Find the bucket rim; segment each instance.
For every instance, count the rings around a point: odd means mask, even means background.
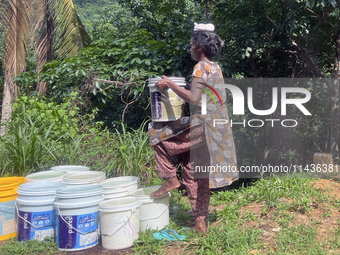
[[[118,212],[125,211],[133,209],[137,209],[142,203],[138,198],[130,197],[123,197],[121,198],[117,198],[104,201],[99,204],[99,211],[102,212]],[[115,204],[118,203],[121,201],[127,201],[129,202],[129,200],[132,202],[128,203],[126,203],[121,205],[117,204],[119,205]]]
[[[103,190],[103,187],[100,185],[77,185],[75,186],[68,186],[61,189],[56,192],[56,198],[75,198],[91,196],[102,194]]]
[[[20,185],[17,191],[18,195],[48,195],[55,194],[57,190],[64,188],[66,184],[61,182],[41,181],[43,182],[35,182],[27,183]]]
[[[162,186],[148,186],[150,187],[145,187],[137,190],[133,193],[133,197],[135,197],[139,199],[143,203],[151,203],[155,201],[156,200],[163,199],[167,197],[170,197],[170,193],[168,192],[164,194],[161,196],[157,197],[153,197],[149,195],[143,194],[137,194],[149,189],[151,194],[154,190],[155,191],[161,187]]]
[[[186,83],[182,83],[180,82],[174,81],[177,85],[181,87],[185,87],[186,85]],[[152,82],[148,83],[148,85],[149,89],[150,87],[154,87],[156,83],[157,82]],[[167,89],[170,90],[172,89]]]
[[[48,179],[55,179],[63,177],[63,176],[68,173],[65,171],[53,171],[49,170],[51,171],[44,171],[30,174],[26,176],[27,180],[33,180],[29,178],[37,176],[41,175],[42,176],[46,175],[55,173],[53,174],[58,175],[50,178],[46,178]],[[40,180],[38,179],[32,179],[35,180]]]
[[[122,176],[118,177],[115,177],[107,179],[106,179],[99,184],[102,185],[104,189],[111,189],[124,188],[137,184],[138,186],[139,181],[139,177],[133,176]],[[129,182],[124,183],[116,185],[109,186],[109,183],[119,182],[119,181],[130,178],[132,179],[134,179]]]
[[[62,171],[71,172],[75,171],[73,172],[82,171],[89,171],[89,167],[80,165],[61,165],[57,166],[54,166],[49,169],[52,171]],[[68,171],[64,169],[67,168],[71,170],[72,171]]]
[[[6,189],[11,188],[17,186],[18,186],[26,181],[26,177],[1,177],[0,180],[0,191]]]
[[[88,171],[86,172],[76,172],[66,173],[68,174],[64,175],[63,180],[65,183],[81,183],[95,181],[101,181],[101,180],[106,178],[106,176],[105,172],[99,171]],[[76,177],[81,177],[84,176],[84,178],[77,179]]]
[[[53,199],[39,200],[25,200],[18,197],[15,199],[17,204],[20,206],[20,205],[29,206],[34,206],[49,205],[53,205],[55,199],[53,196]]]

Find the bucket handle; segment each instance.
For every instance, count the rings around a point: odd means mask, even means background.
[[[145,221],[150,220],[157,219],[163,215],[169,207],[169,205],[167,205],[165,209],[160,215],[155,217],[149,218],[143,219],[145,218],[140,217],[140,220]]]
[[[100,232],[101,225],[97,230],[97,233],[102,236],[106,236],[110,237],[114,235],[115,234],[126,225],[128,224],[126,223],[128,223],[135,212],[135,209],[131,209],[131,214],[126,222],[124,222],[122,226],[120,226],[117,230],[110,234],[104,234]]]
[[[57,205],[57,208],[59,215],[64,222],[70,227],[77,232],[83,235],[88,234],[86,233],[85,233],[73,227],[70,223],[66,221],[60,211],[59,207]]]
[[[18,217],[29,224],[30,225],[35,229],[38,229],[42,227],[35,226],[29,221],[21,216],[19,213],[18,206],[17,207],[17,203],[15,200],[15,206],[17,214],[17,218]]]

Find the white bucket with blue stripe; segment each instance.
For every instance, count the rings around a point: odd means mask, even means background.
[[[43,241],[46,238],[54,238],[56,225],[55,218],[56,211],[53,205],[55,198],[56,191],[66,186],[64,183],[58,182],[38,182],[34,183],[29,183],[20,185],[17,192],[18,196],[16,199],[18,221],[17,228],[17,237],[18,241],[33,240]]]
[[[99,220],[98,207],[100,202],[105,201],[102,195],[103,189],[101,185],[78,185],[76,186],[70,186],[59,190],[56,194],[55,206],[57,211],[57,232],[56,236],[58,249],[62,251],[76,251],[90,248],[98,244],[99,237],[98,232],[98,226]]]

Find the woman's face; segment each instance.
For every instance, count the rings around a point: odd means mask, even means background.
[[[193,44],[192,40],[190,40],[191,47],[190,51],[191,53],[191,57],[194,59],[192,60],[199,61],[200,54],[200,50]]]

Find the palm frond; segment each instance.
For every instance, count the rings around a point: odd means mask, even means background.
[[[48,0],[33,0],[33,4],[35,8],[36,12],[35,20],[33,22],[35,25],[33,32],[35,40],[35,44],[37,64],[37,74],[41,71],[42,66],[48,61],[53,59],[53,48],[52,48],[54,41],[55,21],[53,17],[52,10],[52,2]],[[47,84],[43,81],[38,83],[37,88],[37,92],[41,94],[45,93],[47,89]]]
[[[17,88],[13,82],[16,75],[25,70],[26,66],[25,55],[28,39],[28,35],[30,30],[30,19],[33,9],[31,2],[28,0],[9,0],[5,6],[3,3],[3,11],[2,18],[0,22],[1,26],[5,29],[5,38],[4,59],[3,66],[5,73],[5,77],[6,83],[9,87],[12,98],[15,98],[17,95]]]
[[[60,58],[62,58],[75,55],[81,48],[86,47],[91,43],[91,39],[85,30],[85,28],[76,12],[75,8],[73,4],[72,0],[55,0],[54,5],[54,13],[60,30],[57,34],[55,47],[56,49],[56,55]]]

